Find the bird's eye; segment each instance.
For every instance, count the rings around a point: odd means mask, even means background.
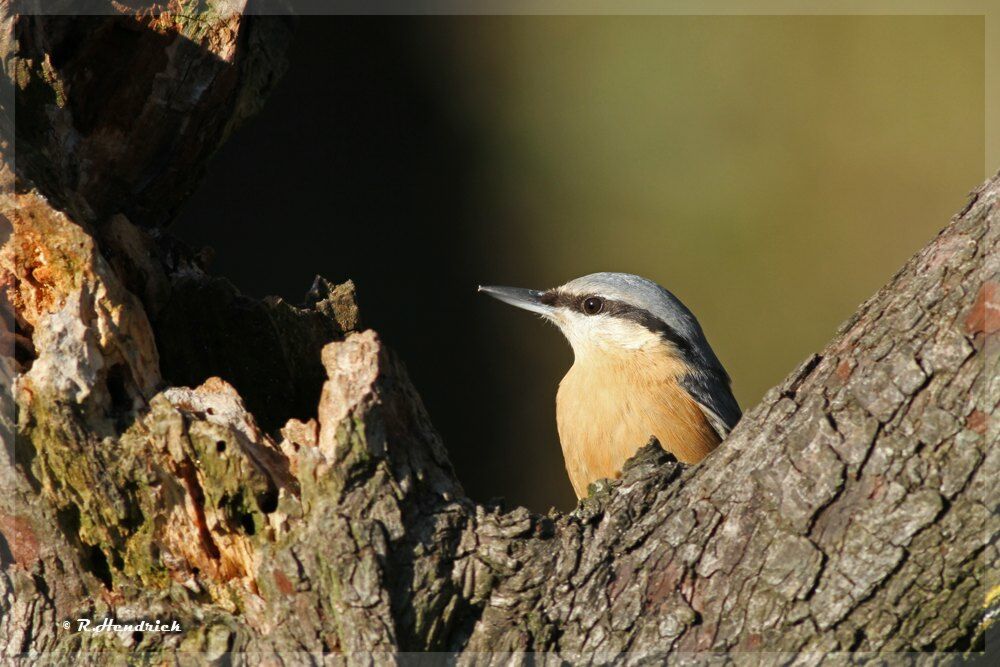
[[[585,298],[582,302],[582,309],[585,314],[590,315],[595,315],[601,312],[604,306],[604,299],[596,296],[592,296]]]

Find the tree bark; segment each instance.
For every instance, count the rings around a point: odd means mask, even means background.
[[[985,182],[959,214],[816,353],[765,396],[714,454],[693,468],[676,463],[652,443],[631,460],[619,480],[598,484],[574,512],[544,516],[467,499],[401,362],[359,320],[352,287],[318,280],[304,306],[250,299],[205,271],[205,261],[159,230],[190,190],[214,146],[256,105],[280,72],[287,25],[209,9],[195,21],[171,15],[70,19],[6,16],[14,38],[3,41],[5,70],[18,89],[18,168],[4,167],[18,188],[2,193],[0,207],[12,233],[0,252],[5,316],[2,411],[5,447],[0,515],[0,654],[9,661],[102,663],[129,658],[152,662],[289,663],[383,660],[405,651],[449,651],[468,663],[545,651],[553,659],[592,662],[695,659],[707,652],[754,652],[754,661],[820,663],[847,651],[887,655],[910,650],[974,654],[999,610],[996,483],[1000,458],[993,418],[1000,393],[998,366],[1000,177]],[[123,624],[177,621],[181,631],[80,632],[77,618],[98,625],[106,617]],[[124,49],[135,57],[117,59],[118,76],[94,76]]]

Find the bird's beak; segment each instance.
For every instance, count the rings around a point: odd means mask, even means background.
[[[503,302],[519,308],[547,316],[553,312],[554,308],[542,302],[543,292],[531,289],[494,286],[479,286],[478,291],[489,295]]]

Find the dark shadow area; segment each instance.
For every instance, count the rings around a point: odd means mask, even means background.
[[[351,278],[357,285],[362,321],[401,354],[469,494],[480,500],[507,490],[499,488],[497,469],[512,463],[483,416],[501,413],[502,394],[486,363],[475,361],[483,352],[471,319],[480,303],[475,291],[484,271],[468,259],[465,235],[476,226],[466,202],[477,147],[446,107],[425,50],[433,26],[427,18],[342,16],[300,18],[287,72],[258,116],[234,134],[211,161],[207,177],[170,230],[191,245],[209,245],[216,251],[211,270],[257,298],[273,293],[297,304],[318,272],[336,283]]]
[[[325,374],[319,358],[322,347],[342,334],[334,321],[315,310],[295,308],[283,302],[257,300],[241,295],[227,280],[219,278],[190,280],[181,278],[173,283],[169,301],[151,320],[156,332],[161,369],[165,380],[171,385],[196,386],[213,376],[221,377],[236,388],[261,427],[273,433],[292,417],[304,420],[314,416]]]
[[[20,55],[31,62],[15,95],[17,172],[45,195],[56,207],[81,220],[104,218],[122,212],[138,226],[159,226],[175,216],[178,203],[198,184],[204,163],[223,134],[230,115],[218,111],[236,106],[240,81],[239,66],[223,60],[202,45],[179,35],[177,26],[152,29],[149,19],[132,16],[34,16],[17,21],[14,28]],[[183,76],[169,74],[171,50],[175,61],[191,63]],[[61,83],[55,87],[47,71],[57,72]],[[62,121],[73,127],[58,127]]]

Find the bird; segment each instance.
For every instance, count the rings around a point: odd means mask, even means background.
[[[557,428],[568,474],[578,499],[586,498],[591,482],[618,477],[625,462],[653,437],[681,463],[697,464],[724,440],[743,415],[731,389],[731,380],[692,312],[673,294],[652,280],[628,273],[602,272],[585,275],[548,290],[479,285],[479,291],[510,305],[541,315],[559,328],[573,349],[574,363],[559,384],[556,399]]]

